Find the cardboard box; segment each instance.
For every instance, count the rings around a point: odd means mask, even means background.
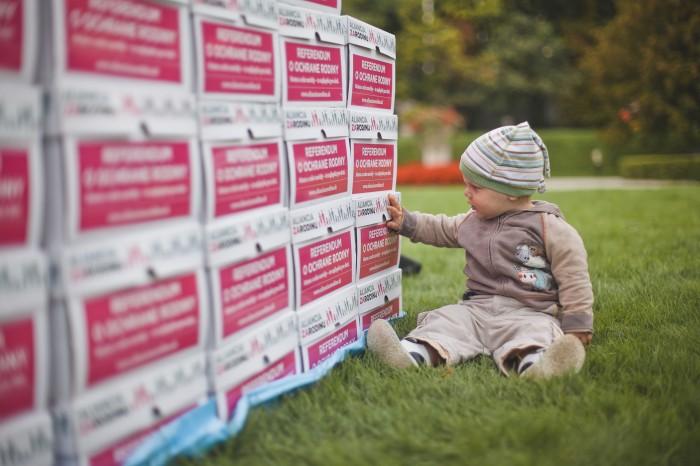
[[[290,223],[293,243],[301,243],[346,229],[355,225],[354,204],[352,198],[347,197],[334,200],[304,208],[294,209],[290,211]]]
[[[207,289],[202,270],[202,247],[200,226],[192,222],[142,233],[120,236],[119,241],[107,240],[87,242],[67,249],[61,259],[61,287],[57,290],[52,325],[55,341],[53,366],[57,367],[56,397],[65,399],[139,368],[167,359],[180,358],[185,354],[204,350],[208,313]]]
[[[196,47],[197,77],[197,91],[200,96],[206,98],[264,102],[279,102],[279,85],[281,64],[278,50],[279,40],[275,31],[252,25],[246,20],[247,16],[241,15],[235,19],[231,17],[224,19],[195,15],[194,24]],[[272,24],[276,29],[276,8],[272,7]],[[225,10],[231,14],[233,10]]]
[[[396,269],[377,277],[357,283],[358,299],[359,301],[360,327],[362,331],[366,331],[373,322],[378,319],[392,319],[400,316],[402,300],[402,289],[401,285],[402,275],[401,269]]]
[[[300,109],[284,109],[285,137],[289,171],[290,208],[294,209],[316,203],[344,197],[350,195],[352,174],[348,138],[347,113],[341,109]]]
[[[146,0],[103,1],[77,0],[53,0],[53,32],[54,62],[48,72],[54,74],[52,82],[65,83],[87,83],[103,80],[129,82],[152,87],[169,87],[190,91],[192,84],[192,68],[189,17],[186,1]]]
[[[219,18],[275,30],[278,26],[277,2],[274,0],[191,0],[193,13]]]
[[[345,107],[347,74],[346,65],[346,22],[338,16],[288,5],[279,4],[279,15],[280,50],[282,67],[282,103],[284,107],[300,106],[309,107]]]
[[[3,466],[48,466],[53,464],[54,457],[53,453],[54,441],[51,419],[47,411],[35,411],[0,423],[0,461]]]
[[[0,80],[6,81],[10,80],[31,83],[35,81],[35,73],[38,57],[38,14],[36,0],[5,0],[0,7]]]
[[[350,144],[353,163],[353,174],[352,191],[353,195],[396,189],[397,153],[398,119],[396,115],[354,111],[349,111],[350,131]]]
[[[40,146],[42,114],[39,90],[30,86],[1,84],[0,89],[0,248],[32,246],[38,246],[43,214],[43,184],[42,159]],[[2,17],[2,10],[0,6],[0,20]]]
[[[263,207],[283,205],[286,186],[283,165],[286,164],[281,141],[282,131],[279,109],[276,105],[246,104],[202,101],[199,105],[206,194],[206,221],[210,222],[217,219]]]
[[[228,420],[242,394],[267,382],[300,372],[301,367],[297,352],[299,342],[297,326],[297,316],[294,312],[288,311],[259,323],[238,334],[236,338],[229,341],[211,353],[211,363],[213,387],[217,394],[218,409],[221,419]]]
[[[355,271],[355,237],[352,228],[337,233],[303,243],[298,243],[293,245],[295,272],[295,302],[297,310],[323,297],[332,292],[354,283]]]
[[[291,257],[291,249],[288,245],[271,251],[260,254],[253,258],[214,268],[210,272],[214,319],[214,342],[217,347],[225,340],[257,323],[284,312],[293,308],[293,267]]]
[[[393,194],[400,203],[401,199],[401,192],[384,191],[363,195],[353,196],[353,205],[356,222],[356,227],[360,228],[371,225],[381,224],[391,219],[391,215],[388,210],[389,202],[388,198],[389,194]]]
[[[294,5],[301,6],[306,8],[334,14],[339,15],[341,11],[342,0],[280,0],[280,3],[284,3]]]
[[[393,113],[394,109],[396,86],[395,80],[396,40],[394,35],[349,16],[342,16],[347,23],[348,63],[348,108],[355,109],[369,109],[381,112]]]
[[[77,88],[65,86],[56,91],[46,160],[47,165],[49,196],[48,216],[49,242],[51,249],[60,249],[61,245],[85,238],[111,235],[116,231],[140,228],[144,223],[163,222],[185,219],[197,219],[199,215],[200,193],[199,152],[195,137],[197,129],[193,96],[187,93],[136,89],[115,90],[100,86]]]
[[[205,400],[207,395],[206,361],[205,354],[201,352],[177,358],[166,363],[153,366],[87,391],[79,397],[57,406],[55,410],[55,431],[57,446],[57,455],[59,462],[84,465],[93,464],[100,458],[107,464],[120,464],[137,443],[156,428]]]
[[[400,237],[398,233],[390,230],[386,227],[384,223],[365,226],[356,228],[357,258],[357,281],[363,280],[398,266],[400,255]]]

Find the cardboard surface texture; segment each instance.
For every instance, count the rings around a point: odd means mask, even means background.
[[[42,225],[44,185],[40,142],[40,127],[42,120],[39,90],[29,86],[0,84],[0,248],[34,246],[38,244]]]
[[[345,107],[346,101],[347,70],[345,45],[346,41],[346,24],[339,16],[287,5],[279,4],[279,15],[280,51],[282,67],[282,104],[286,107],[298,106]]]
[[[53,453],[54,437],[51,419],[47,411],[35,411],[0,423],[0,456],[3,466],[48,466],[53,464],[54,457]]]
[[[92,1],[88,0],[52,0],[54,61],[53,82],[62,83],[87,83],[102,80],[129,82],[152,87],[169,87],[190,91],[192,80],[190,34],[187,6],[182,2],[155,0]]]
[[[357,285],[359,304],[360,323],[361,331],[367,330],[373,321],[379,319],[390,319],[400,317],[402,298],[402,273],[401,269],[396,269],[377,277],[360,282]]]
[[[270,29],[277,29],[278,23],[277,2],[274,0],[192,0],[192,10],[195,14],[199,14],[233,21],[253,26],[257,26]]]

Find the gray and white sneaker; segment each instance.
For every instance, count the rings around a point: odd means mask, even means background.
[[[404,348],[392,326],[385,320],[380,319],[373,322],[368,330],[367,337],[367,348],[373,353],[386,365],[399,369],[403,369],[418,366],[417,362],[407,349]]]
[[[546,379],[570,373],[575,373],[579,372],[583,365],[585,360],[585,348],[579,339],[573,335],[563,335],[555,340],[542,354],[541,358],[521,373],[521,377],[533,379]]]

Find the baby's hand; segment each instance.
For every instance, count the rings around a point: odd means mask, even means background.
[[[569,334],[573,335],[579,339],[584,346],[586,346],[591,343],[592,339],[592,334],[588,332],[572,332]]]
[[[396,198],[393,194],[388,194],[389,206],[386,207],[392,218],[386,222],[386,226],[390,229],[394,231],[399,231],[401,227],[404,218],[403,211],[400,204]]]

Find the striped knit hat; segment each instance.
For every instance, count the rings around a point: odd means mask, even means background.
[[[544,178],[550,176],[548,152],[542,140],[526,121],[514,126],[503,126],[482,135],[472,142],[461,156],[460,168],[465,177],[480,186],[494,190],[510,196],[526,196],[545,191]]]

